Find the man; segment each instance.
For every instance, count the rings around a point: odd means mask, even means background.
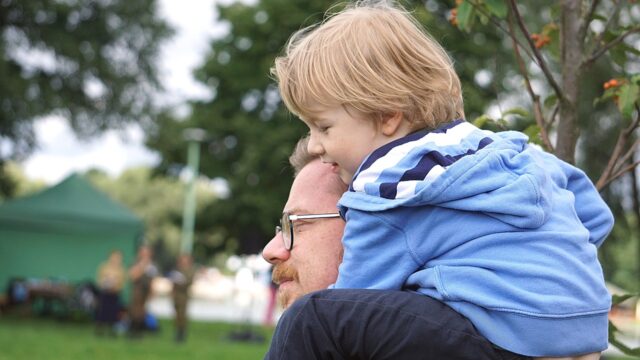
[[[325,289],[336,280],[342,257],[342,246],[341,241],[344,222],[340,217],[298,220],[295,225],[296,233],[295,254],[284,248],[282,238],[278,233],[263,249],[263,257],[274,266],[272,278],[279,285],[278,296],[280,303],[286,308],[302,295],[321,289]],[[290,160],[296,173],[296,178],[291,188],[289,198],[283,211],[293,214],[315,214],[336,213],[336,203],[347,189],[346,185],[325,165],[306,151],[307,138],[299,142]],[[310,236],[314,241],[305,241]]]
[[[194,274],[193,263],[191,255],[186,253],[181,253],[177,259],[176,268],[169,274],[173,285],[172,290],[172,296],[175,312],[175,319],[174,323],[175,327],[175,341],[182,344],[186,339],[187,317],[187,306],[189,298],[189,289],[193,281]]]
[[[280,285],[278,298],[287,310],[279,321],[266,359],[423,359],[524,359],[516,355],[496,348],[479,334],[469,321],[439,301],[409,292],[350,289],[316,291],[325,289],[335,281],[342,258],[341,240],[344,223],[339,217],[335,217],[337,202],[346,188],[332,168],[307,152],[307,138],[299,142],[290,161],[297,172],[284,210],[283,231],[279,231],[263,250],[263,257],[274,266],[273,280]]]
[[[150,247],[143,245],[138,250],[136,261],[129,269],[129,274],[132,284],[132,288],[130,308],[131,327],[129,333],[129,337],[133,339],[140,338],[145,327],[145,309],[147,301],[151,293],[151,282],[154,277],[158,275],[158,270],[152,260],[152,251]]]
[[[97,283],[99,291],[98,304],[96,311],[96,335],[102,335],[106,329],[108,335],[115,336],[115,331],[114,326],[118,319],[118,314],[120,310],[120,295],[126,279],[126,271],[122,263],[123,256],[121,250],[112,250],[107,261],[100,264],[97,274]]]

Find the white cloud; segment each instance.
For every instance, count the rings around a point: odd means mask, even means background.
[[[64,119],[55,117],[50,117],[37,121],[36,130],[40,144],[40,150],[35,152],[23,165],[26,175],[30,178],[43,180],[48,183],[56,183],[73,172],[84,171],[97,167],[115,177],[129,167],[144,165],[153,165],[159,161],[159,156],[147,149],[142,144],[144,136],[139,127],[133,126],[126,129],[123,134],[115,131],[107,131],[100,138],[89,141],[81,141],[76,138]]]
[[[192,71],[202,64],[212,38],[225,32],[225,27],[216,23],[217,14],[214,13],[214,0],[189,0],[185,1],[164,0],[160,1],[160,14],[166,18],[170,24],[176,31],[174,38],[166,43],[161,50],[162,61],[160,65],[160,70],[163,81],[169,92],[163,100],[175,105],[184,102],[185,98],[196,99],[205,99],[211,97],[211,91],[207,88],[193,79]]]

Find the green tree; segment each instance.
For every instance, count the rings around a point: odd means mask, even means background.
[[[158,17],[156,0],[100,0],[1,0],[0,5],[0,83],[0,144],[3,150],[0,154],[0,191],[6,195],[11,193],[13,185],[4,174],[3,165],[8,158],[20,159],[29,153],[36,144],[33,128],[34,120],[41,116],[56,115],[66,118],[79,137],[91,136],[109,128],[117,128],[127,123],[150,121],[153,95],[158,86],[155,62],[159,46],[171,33],[166,23]]]
[[[5,169],[4,174],[9,182],[16,185],[15,186],[12,191],[14,196],[25,196],[36,192],[46,187],[46,183],[41,180],[30,180],[26,175],[18,164],[10,161],[5,164]],[[0,191],[0,203],[7,199],[5,199]]]

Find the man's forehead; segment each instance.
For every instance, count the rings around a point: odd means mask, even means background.
[[[294,207],[285,207],[285,210],[284,208],[283,213],[292,214],[308,214],[313,213],[313,210],[310,210],[305,207],[301,207],[298,206]]]
[[[298,175],[294,180],[284,211],[293,214],[313,213],[324,212],[331,212],[336,210],[337,201],[339,200],[340,194],[336,189],[335,183],[337,175],[331,172],[331,167],[318,161],[313,161],[302,169]]]
[[[287,202],[283,210],[283,213],[294,214],[300,215],[301,214],[311,214],[335,212],[337,211],[337,198],[334,198],[333,201],[326,198],[324,199],[319,199],[308,196],[301,197],[291,196]]]

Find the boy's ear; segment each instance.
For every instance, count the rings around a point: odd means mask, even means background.
[[[381,129],[383,134],[387,136],[391,136],[395,135],[398,130],[400,129],[403,122],[403,112],[397,112],[387,116],[382,119],[381,124]]]

